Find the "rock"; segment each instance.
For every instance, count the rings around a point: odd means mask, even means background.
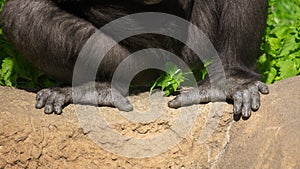
[[[299,136],[299,130],[300,76],[279,82],[270,86],[271,94],[262,97],[262,107],[247,120],[233,121],[232,105],[224,103],[218,103],[193,106],[181,109],[168,109],[162,99],[155,98],[152,107],[149,103],[149,93],[143,93],[128,97],[138,111],[130,113],[119,112],[115,109],[106,107],[96,108],[92,106],[78,106],[70,105],[65,108],[62,115],[45,115],[42,110],[34,109],[35,99],[35,93],[7,87],[0,87],[0,168],[117,168],[225,168],[299,168]],[[154,108],[148,111],[149,107]]]
[[[253,115],[248,121],[240,121],[232,125],[230,132],[230,143],[227,147],[225,152],[217,163],[216,168],[233,169],[251,168],[264,169],[280,169],[293,169],[300,168],[300,87],[300,76],[292,78],[277,83],[270,86],[270,94],[262,97],[263,102],[260,110]]]

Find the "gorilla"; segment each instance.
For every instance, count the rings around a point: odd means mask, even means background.
[[[20,53],[39,69],[55,78],[71,84],[75,64],[79,54],[84,45],[93,34],[105,25],[116,19],[132,14],[143,12],[160,12],[180,17],[196,25],[209,39],[219,54],[225,73],[226,81],[225,85],[219,88],[211,88],[209,77],[199,82],[197,90],[179,94],[167,104],[172,108],[177,108],[194,104],[205,103],[224,97],[233,101],[233,113],[245,117],[249,117],[252,111],[258,110],[260,106],[260,93],[265,94],[269,92],[266,84],[260,82],[260,76],[256,71],[256,61],[260,53],[260,45],[265,29],[268,7],[268,0],[142,0],[21,0],[7,0],[1,13],[1,19],[4,35],[15,47]],[[36,102],[36,108],[44,108],[44,112],[48,114],[52,113],[61,114],[64,106],[70,103],[88,104],[95,96],[98,106],[111,106],[123,111],[131,111],[133,108],[128,99],[118,89],[111,86],[111,79],[118,65],[127,57],[134,52],[142,49],[153,48],[161,48],[174,53],[190,66],[200,61],[193,51],[178,40],[165,36],[149,33],[128,38],[115,45],[105,56],[98,68],[95,84],[85,81],[73,87],[68,86],[44,89],[37,93]],[[102,32],[106,37],[114,39],[114,35],[106,32]],[[197,39],[190,37],[186,41],[193,41],[197,44]],[[119,25],[125,29],[127,25]],[[153,76],[158,72],[153,71]],[[138,23],[134,26],[138,27]]]

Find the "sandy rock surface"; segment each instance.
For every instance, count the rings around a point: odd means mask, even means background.
[[[236,123],[233,123],[230,133],[230,143],[219,161],[217,166],[220,168],[235,168],[239,169],[243,168],[260,169],[300,169],[300,76],[281,81],[270,86],[270,90],[271,94],[264,97],[261,109],[257,112],[247,121],[240,121]]]
[[[136,111],[130,113],[120,112],[113,108],[104,107],[98,108],[91,106],[78,106],[70,105],[65,108],[62,115],[45,115],[42,110],[34,109],[35,99],[35,94],[22,90],[4,87],[0,87],[0,168],[111,168],[124,168],[128,169],[151,168],[196,168],[258,168],[300,168],[300,154],[299,150],[300,140],[300,77],[295,77],[270,86],[270,94],[262,97],[262,107],[247,120],[233,121],[232,105],[225,103],[219,103],[199,105],[178,109],[169,109],[159,93],[149,98],[149,93],[143,93],[129,97]]]

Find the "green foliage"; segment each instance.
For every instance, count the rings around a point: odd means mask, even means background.
[[[207,75],[208,73],[206,68],[211,64],[211,61],[208,61],[204,64],[200,63],[195,65],[191,67],[191,69],[196,80],[197,81],[203,80]]]
[[[259,70],[263,73],[263,81],[269,84],[281,80],[300,74],[300,0],[269,0],[269,14],[267,24],[266,34],[264,38],[264,42],[262,45],[262,49],[263,53],[258,62],[258,66]]]
[[[150,93],[152,93],[153,89],[156,87],[161,87],[161,91],[165,91],[165,96],[168,96],[177,90],[181,83],[185,81],[186,79],[184,76],[184,74],[181,69],[180,69],[175,65],[171,63],[166,63],[166,73],[163,74],[155,81],[150,90]]]
[[[167,71],[163,74],[155,81],[150,90],[150,93],[152,93],[154,88],[157,87],[161,88],[162,91],[165,91],[165,96],[168,96],[173,93],[176,92],[183,82],[186,82],[186,85],[194,85],[188,83],[187,80],[189,80],[188,76],[193,74],[196,81],[198,81],[204,79],[207,74],[207,72],[206,67],[212,62],[207,62],[206,64],[202,65],[203,64],[198,64],[192,67],[192,70],[186,71],[184,71],[180,69],[175,65],[169,62],[167,62],[165,66],[166,70]]]
[[[53,86],[58,84],[59,83],[55,81],[43,74],[38,71],[29,63],[9,44],[2,38],[0,38],[0,50],[1,51],[0,56],[0,85],[6,86],[10,86],[28,88],[37,88]],[[2,33],[0,36],[1,37]]]

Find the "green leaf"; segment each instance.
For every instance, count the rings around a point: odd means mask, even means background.
[[[169,96],[169,95],[177,90],[182,82],[185,80],[184,74],[181,69],[180,69],[175,65],[169,62],[167,62],[165,66],[166,67],[165,69],[167,72],[161,75],[154,83],[150,89],[150,93],[152,93],[154,88],[156,87],[160,87],[162,91],[165,91],[165,96]]]
[[[286,56],[290,54],[290,53],[294,51],[298,48],[299,48],[299,47],[296,42],[295,39],[295,37],[294,36],[290,36],[290,37],[286,39],[281,51],[280,56]]]
[[[178,72],[180,70],[177,66],[170,62],[167,62],[165,65],[166,72],[172,76]]]
[[[167,97],[170,96],[171,92],[170,90],[166,90],[165,93],[166,98]]]
[[[281,38],[287,36],[289,32],[290,27],[284,26],[278,26],[274,28],[273,31],[276,36],[276,37]]]
[[[277,38],[271,38],[271,36],[268,40],[270,50],[275,54],[271,54],[274,56],[278,55],[281,48],[282,48],[281,39]]]
[[[278,68],[279,66],[280,74],[280,78],[283,79],[284,79],[298,75],[297,74],[297,66],[294,62],[290,60],[285,60],[287,61],[279,61],[277,64]]]
[[[269,84],[273,83],[274,80],[277,74],[277,71],[273,66],[268,73],[267,80],[266,78],[266,83]]]
[[[176,91],[178,89],[179,85],[179,83],[175,83],[177,82],[173,83],[172,82],[172,87],[173,89],[171,90]]]
[[[14,66],[14,62],[12,58],[10,57],[8,57],[4,59],[2,64],[1,66],[2,68],[0,74],[1,72],[0,77],[0,82],[1,80],[3,84],[7,86],[13,86],[12,80],[11,76],[13,71]]]
[[[150,96],[152,94],[154,89],[157,85],[157,79],[151,87],[150,90]]]

